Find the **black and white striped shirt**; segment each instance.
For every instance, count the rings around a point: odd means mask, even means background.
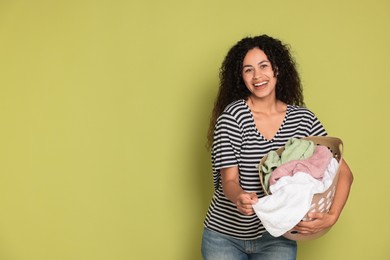
[[[287,105],[287,110],[282,124],[278,131],[272,140],[268,140],[262,136],[257,129],[255,123],[252,113],[244,100],[239,100],[229,104],[218,119],[215,127],[214,136],[214,140],[212,148],[212,161],[214,188],[214,194],[205,219],[204,224],[206,228],[237,238],[250,240],[260,237],[265,230],[260,220],[255,214],[248,216],[239,213],[235,205],[229,200],[224,195],[221,182],[220,169],[229,167],[238,166],[239,170],[239,179],[241,187],[248,192],[256,192],[259,197],[265,196],[260,183],[258,168],[257,167],[262,157],[272,150],[275,150],[285,145],[288,139],[293,137],[320,136],[326,135],[326,132],[322,125],[315,115],[309,110],[302,107]]]

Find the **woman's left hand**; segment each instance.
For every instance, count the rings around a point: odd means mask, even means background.
[[[349,167],[343,159],[340,165],[340,172],[335,195],[334,200],[330,209],[329,213],[309,213],[308,217],[312,219],[308,221],[302,221],[295,226],[293,230],[297,231],[303,234],[310,234],[319,232],[332,226],[336,223],[347,200],[353,180],[353,176],[351,171]]]
[[[337,216],[330,213],[313,213],[313,212],[308,215],[311,220],[306,221],[302,221],[297,225],[295,226],[293,230],[300,232],[298,233],[307,234],[311,234],[319,232],[332,226],[336,223],[338,217]]]

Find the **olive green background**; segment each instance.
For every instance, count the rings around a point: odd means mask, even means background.
[[[266,33],[290,44],[303,80],[306,104],[321,120],[330,135],[342,138],[345,144],[345,157],[353,171],[355,178],[349,201],[336,226],[326,235],[318,240],[299,243],[298,260],[390,259],[388,236],[390,231],[389,192],[389,91],[390,2],[385,0],[273,1],[205,1],[150,1],[86,0],[54,1],[0,0],[0,260],[48,260],[153,259],[184,260],[201,259],[200,250],[202,224],[212,193],[212,180],[209,154],[205,146],[209,117],[218,86],[219,67],[228,49],[242,37]]]

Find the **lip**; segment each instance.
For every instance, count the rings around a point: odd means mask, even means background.
[[[267,81],[262,81],[264,82],[259,82],[254,84],[255,87],[260,87],[265,85],[269,82]]]

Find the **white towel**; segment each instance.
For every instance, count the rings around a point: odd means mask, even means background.
[[[327,190],[331,184],[338,168],[338,164],[337,160],[333,158],[324,174],[323,180],[321,181],[315,179],[309,174],[302,172],[298,172],[291,176],[286,176],[279,179],[274,185],[270,186],[271,195],[260,198],[257,203],[253,205],[254,210],[257,215],[266,229],[272,236],[277,237],[282,235],[298,224],[308,212],[310,208],[313,196],[316,193],[321,193]]]

